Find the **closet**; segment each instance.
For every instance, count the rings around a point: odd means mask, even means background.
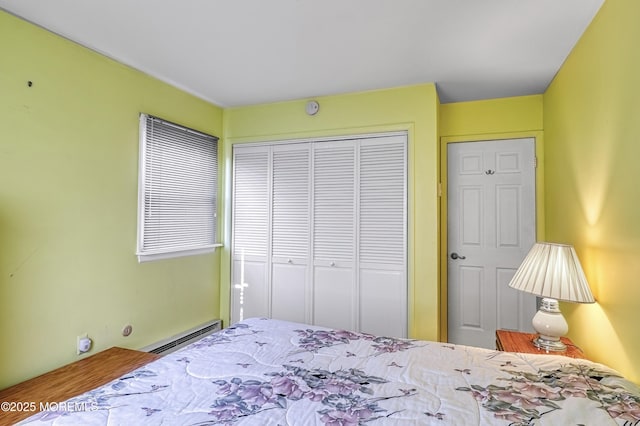
[[[396,337],[407,337],[407,177],[406,132],[315,140],[291,141],[233,145],[232,235],[232,323],[244,318],[260,316]]]

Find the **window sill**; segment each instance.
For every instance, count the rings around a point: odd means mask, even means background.
[[[181,250],[174,251],[154,252],[143,252],[145,253],[137,252],[136,254],[138,258],[138,262],[141,263],[159,260],[176,258],[194,255],[213,253],[218,247],[222,247],[222,244],[215,244],[210,246],[193,249]]]

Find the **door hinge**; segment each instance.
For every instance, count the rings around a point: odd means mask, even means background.
[[[442,183],[440,182],[438,182],[437,191],[438,197],[442,197]]]
[[[538,161],[537,156],[534,156],[533,163],[534,170],[535,169],[537,169],[538,165]]]

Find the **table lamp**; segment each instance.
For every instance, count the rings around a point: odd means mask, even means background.
[[[543,298],[540,307],[533,319],[532,324],[538,335],[533,342],[536,347],[549,351],[566,351],[566,346],[560,339],[568,330],[568,325],[559,308],[558,300],[581,303],[594,303],[595,301],[574,248],[570,245],[542,242],[534,245],[523,261],[510,282],[509,286],[516,289],[534,294]]]

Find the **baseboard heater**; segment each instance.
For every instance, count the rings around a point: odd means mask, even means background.
[[[221,320],[212,320],[178,334],[145,347],[141,349],[143,351],[162,355],[166,355],[200,339],[205,336],[221,330]]]

